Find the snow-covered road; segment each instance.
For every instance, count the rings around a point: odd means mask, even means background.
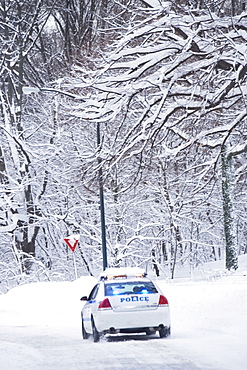
[[[172,325],[172,334],[170,338],[148,337],[144,335],[130,336],[121,336],[105,339],[98,343],[93,343],[92,339],[84,340],[81,337],[80,311],[82,303],[78,298],[88,293],[94,282],[91,277],[83,277],[73,282],[52,282],[24,285],[10,290],[7,294],[0,296],[0,370],[69,370],[123,369],[130,370],[134,369],[143,370],[147,369],[208,370],[245,370],[247,365],[247,321],[246,317],[247,299],[247,277],[240,273],[214,280],[202,281],[191,281],[183,279],[172,282],[161,280],[157,281],[170,301]]]
[[[72,330],[68,330],[40,327],[12,327],[5,330],[1,328],[0,341],[1,345],[0,349],[1,367],[2,370],[34,370],[38,369],[51,370],[86,369],[84,370],[98,369],[102,370],[109,369],[143,370],[152,369],[181,369],[185,370],[208,369],[205,366],[201,367],[196,366],[192,361],[172,349],[171,345],[167,346],[168,340],[156,338],[148,338],[144,335],[128,338],[120,337],[112,341],[103,340],[102,342],[95,344],[92,340],[84,341],[81,339],[78,333]]]

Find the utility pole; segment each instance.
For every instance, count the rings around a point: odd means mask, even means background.
[[[98,156],[99,172],[99,183],[100,199],[100,203],[101,223],[102,243],[103,264],[103,269],[104,271],[107,267],[107,256],[106,237],[105,214],[104,201],[103,179],[103,174],[102,167],[101,163],[102,161],[100,156]],[[100,149],[101,144],[100,129],[100,124],[98,121],[97,126],[97,145],[99,151]]]

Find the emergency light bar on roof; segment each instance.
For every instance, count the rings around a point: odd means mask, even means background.
[[[100,276],[100,280],[122,279],[131,278],[135,278],[133,277],[139,278],[147,276],[147,274],[145,270],[144,269],[136,268],[123,268],[119,267],[121,268],[107,268]]]

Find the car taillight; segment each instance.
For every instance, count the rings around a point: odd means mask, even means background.
[[[99,305],[98,309],[112,309],[111,305],[108,298],[107,298],[103,300]]]
[[[166,297],[162,295],[160,295],[159,301],[158,305],[161,306],[167,306],[168,305],[168,301]]]

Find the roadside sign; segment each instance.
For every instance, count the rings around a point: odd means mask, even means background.
[[[69,247],[72,251],[73,252],[74,252],[79,241],[79,235],[72,235],[66,238],[64,238],[64,240]]]

